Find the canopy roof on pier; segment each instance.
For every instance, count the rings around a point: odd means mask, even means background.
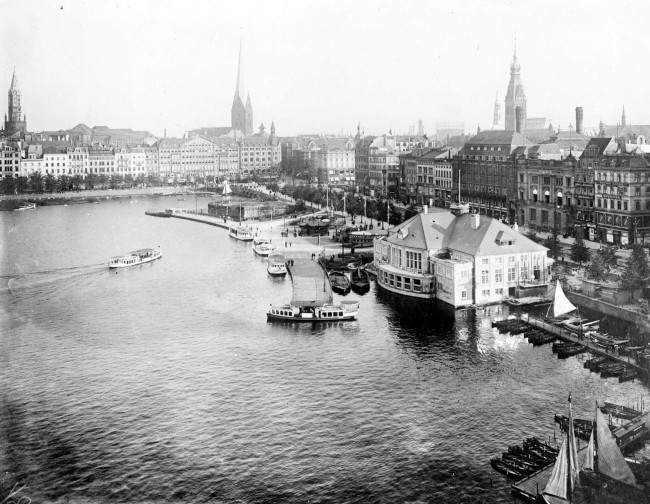
[[[294,259],[292,264],[290,264],[288,269],[292,279],[293,289],[293,293],[291,304],[295,306],[306,307],[315,307],[324,305],[332,302],[332,293],[329,279],[324,269],[317,261],[306,259]]]

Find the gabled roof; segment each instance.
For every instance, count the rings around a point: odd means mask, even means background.
[[[547,248],[533,241],[496,219],[482,215],[474,214],[464,214],[456,216],[446,209],[433,208],[427,213],[421,213],[399,225],[391,228],[386,241],[392,244],[429,251],[438,251],[444,249],[461,252],[473,256],[485,256],[534,252],[544,252]],[[474,222],[478,222],[478,227],[473,226]]]
[[[478,214],[465,214],[456,218],[452,236],[447,247],[452,250],[462,252],[474,256],[483,256],[546,251],[546,247],[533,241],[496,219],[482,215],[478,216],[478,227],[473,230],[472,223]]]
[[[591,138],[585,147],[584,151],[581,157],[591,157],[595,155],[597,156],[601,156],[608,150],[614,150],[617,146],[615,139],[612,137],[595,137]]]

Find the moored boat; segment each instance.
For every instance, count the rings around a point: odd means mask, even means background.
[[[370,289],[370,283],[368,274],[361,268],[357,268],[356,270],[351,273],[351,288],[355,293],[362,294],[366,292]]]
[[[285,276],[287,272],[286,265],[286,260],[284,256],[280,254],[271,254],[268,259],[267,272],[270,276]]]
[[[14,211],[22,211],[36,208],[36,203],[24,202],[26,203],[21,204],[19,207],[14,209]]]
[[[239,225],[240,226],[229,227],[229,236],[238,240],[243,241],[252,241],[254,238],[252,230],[243,226]]]
[[[287,269],[291,276],[293,292],[290,303],[283,305],[271,305],[267,313],[267,321],[302,322],[322,322],[355,320],[359,310],[359,303],[355,301],[343,301],[339,303],[333,303],[332,290],[328,275],[322,266],[317,261],[302,259],[292,259],[291,264]]]
[[[269,239],[259,237],[255,237],[253,241],[253,249],[255,253],[261,256],[267,256],[275,250],[275,246],[271,242]]]
[[[513,298],[508,299],[504,302],[512,306],[523,306],[536,305],[550,303],[551,301],[545,297],[537,296],[527,296],[529,297]]]
[[[329,273],[329,278],[331,283],[331,287],[333,291],[340,295],[344,295],[348,294],[351,288],[351,284],[350,281],[344,273],[337,272],[333,271],[334,272]]]
[[[162,257],[162,253],[159,247],[154,249],[150,248],[136,250],[122,256],[117,256],[111,257],[108,266],[111,269],[130,267],[153,261]]]

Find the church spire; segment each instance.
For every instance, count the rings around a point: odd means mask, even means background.
[[[624,105],[623,104],[621,119],[621,127],[624,128],[626,127],[626,117]]]
[[[10,90],[17,90],[18,86],[18,81],[16,77],[16,73],[15,66],[14,66],[12,78],[11,83]]]
[[[240,39],[238,59],[237,76],[235,94],[239,96],[243,103],[245,94],[245,90],[243,81],[242,62],[242,37],[240,33]]]

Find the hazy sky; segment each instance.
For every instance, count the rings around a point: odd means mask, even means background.
[[[490,127],[495,93],[503,100],[506,90],[515,34],[530,117],[546,116],[564,128],[574,121],[574,106],[583,105],[586,125],[617,122],[624,103],[629,121],[650,124],[650,71],[646,68],[650,45],[648,30],[650,6],[647,2],[567,0],[523,1],[297,1],[136,1],[0,0],[0,89],[8,89],[14,64],[22,91],[22,102],[30,130],[70,128],[79,123],[148,129],[155,134],[179,135],[198,126],[229,126],[235,79],[240,30],[244,40],[245,80],[253,101],[255,125],[276,123],[278,134],[354,132],[359,120],[367,133],[405,132],[421,118],[430,133],[438,122],[463,121],[467,130]],[[7,92],[1,91],[0,106],[6,111]]]

